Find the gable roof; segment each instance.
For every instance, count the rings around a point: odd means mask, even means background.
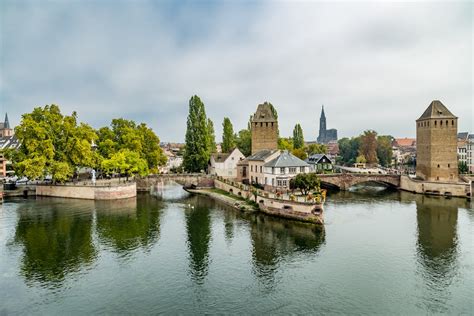
[[[307,164],[308,163],[317,164],[320,160],[324,158],[324,157],[332,163],[332,160],[325,154],[314,154],[310,156],[306,159]]]
[[[247,158],[248,161],[263,161],[275,152],[277,150],[271,150],[263,149],[265,150],[261,150],[252,155],[248,157]]]
[[[268,167],[304,167],[309,166],[306,162],[302,160],[285,150],[281,152],[279,156],[269,162],[268,162],[263,166]]]
[[[435,100],[431,102],[431,103],[425,111],[418,120],[433,118],[458,118],[452,114],[439,100]]]
[[[215,153],[211,154],[211,156],[217,164],[218,163],[225,162],[230,155],[230,153]]]
[[[0,149],[5,149],[9,148],[13,149],[17,149],[19,148],[21,144],[14,134],[13,136],[8,136],[0,137]]]

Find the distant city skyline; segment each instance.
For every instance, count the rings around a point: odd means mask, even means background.
[[[207,114],[215,124],[217,142],[221,140],[223,117],[230,117],[236,131],[245,128],[257,105],[268,100],[278,109],[280,136],[291,136],[295,123],[301,123],[306,140],[317,140],[321,107],[324,103],[328,127],[337,129],[339,138],[355,136],[368,129],[398,137],[415,137],[415,121],[433,100],[441,100],[459,119],[459,132],[473,132],[473,69],[472,32],[473,4],[469,2],[445,3],[328,3],[216,2],[177,4],[171,2],[157,3],[150,1],[85,2],[49,2],[0,0],[0,115],[8,112],[11,126],[17,125],[22,114],[38,106],[55,103],[67,114],[77,110],[80,119],[96,128],[109,124],[113,118],[121,117],[147,123],[164,142],[184,142],[189,97],[197,93],[205,103]]]

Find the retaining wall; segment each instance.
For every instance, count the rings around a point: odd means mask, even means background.
[[[444,195],[448,196],[463,197],[471,197],[471,187],[469,183],[463,183],[433,182],[414,180],[407,176],[401,176],[400,183],[400,189],[406,191],[423,194]]]
[[[45,196],[56,197],[71,198],[95,200],[112,200],[136,197],[137,192],[136,183],[127,183],[127,184],[104,186],[95,186],[73,185],[37,185],[36,190],[36,196]]]
[[[306,203],[284,200],[269,198],[258,195],[257,198],[257,203],[262,204],[265,206],[278,209],[286,209],[302,213],[311,214],[316,205],[313,203]],[[229,184],[223,182],[219,180],[215,180],[214,184],[216,188],[223,190],[230,193],[232,189],[232,194],[245,198],[254,199],[253,194],[249,191],[244,190]]]

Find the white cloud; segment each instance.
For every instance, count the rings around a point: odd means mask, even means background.
[[[96,126],[104,125],[117,116],[144,121],[154,128],[163,140],[183,141],[188,101],[191,95],[198,94],[205,102],[208,114],[214,121],[219,138],[223,116],[230,117],[236,130],[245,127],[249,116],[260,102],[271,101],[279,110],[281,135],[289,135],[297,121],[302,124],[306,139],[316,139],[320,107],[324,103],[329,127],[338,129],[341,136],[355,135],[368,128],[396,136],[413,136],[416,119],[433,99],[441,99],[460,119],[460,129],[472,131],[472,3],[431,4],[427,3],[285,3],[200,5],[166,8],[142,1],[112,3],[88,2],[84,5],[78,2],[67,5],[52,2],[42,6],[34,2],[21,6],[8,2],[2,12],[2,56],[0,82],[2,110],[9,112],[13,122],[17,122],[21,113],[28,111],[34,106],[57,102],[66,112],[77,111],[82,119]]]

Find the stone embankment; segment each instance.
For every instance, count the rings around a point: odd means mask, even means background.
[[[256,198],[260,211],[267,214],[280,217],[301,221],[319,224],[323,224],[323,204],[312,201],[303,201],[280,198],[273,194],[261,191],[258,191],[257,198]],[[214,184],[216,189],[222,190],[231,195],[249,200],[255,198],[249,186],[244,185],[232,182],[228,180],[223,180],[215,179]]]
[[[431,182],[413,179],[407,176],[401,176],[400,189],[406,191],[421,194],[434,195],[438,195],[450,197],[457,197],[472,198],[472,182]]]
[[[117,184],[113,183],[99,183],[99,182],[94,185],[81,185],[77,184],[57,185],[36,185],[36,195],[39,196],[59,197],[66,198],[85,199],[94,200],[111,200],[124,199],[136,197],[137,193],[136,182],[129,182]]]

